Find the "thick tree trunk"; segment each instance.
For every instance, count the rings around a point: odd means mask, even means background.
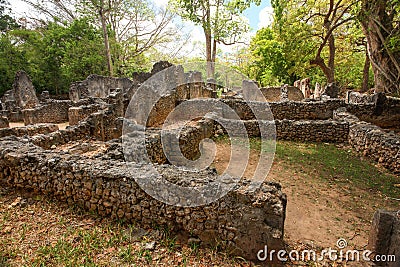
[[[393,20],[393,15],[389,15],[387,11],[391,4],[385,0],[364,0],[362,7],[361,22],[363,31],[366,36],[368,44],[368,49],[369,57],[371,61],[374,74],[374,80],[376,91],[384,91],[392,93],[400,92],[400,52],[392,52],[386,43],[391,34],[400,30],[398,29],[394,29]]]
[[[107,25],[103,8],[101,8],[99,12],[100,17],[101,21],[103,34],[105,49],[105,51],[107,62],[108,71],[110,76],[113,76],[113,68],[111,54],[110,48],[109,39],[107,28]]]

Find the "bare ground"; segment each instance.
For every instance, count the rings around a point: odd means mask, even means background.
[[[275,159],[266,180],[279,182],[282,186],[282,190],[287,194],[288,203],[287,204],[285,226],[285,241],[290,248],[319,250],[336,247],[336,242],[343,237],[348,243],[347,249],[366,250],[371,222],[374,212],[379,208],[394,210],[400,209],[400,202],[386,197],[378,192],[365,191],[349,181],[346,185],[338,185],[333,177],[332,181],[321,181],[318,176],[321,170],[313,169],[310,174],[309,168],[290,167],[285,161]],[[228,143],[217,143],[217,155],[214,163],[217,170],[221,173],[228,165],[231,151]],[[251,150],[249,162],[244,177],[251,178],[256,168],[259,156],[257,151]],[[359,261],[353,266],[362,266]]]

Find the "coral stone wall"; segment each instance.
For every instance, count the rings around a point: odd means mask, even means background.
[[[145,193],[135,182],[135,178],[147,177],[146,165],[131,166],[134,170],[129,171],[125,163],[113,160],[92,160],[75,155],[55,153],[47,151],[15,138],[0,139],[0,181],[16,187],[29,188],[51,195],[70,204],[75,203],[102,216],[108,216],[138,223],[144,227],[150,227],[155,225],[166,225],[171,229],[177,231],[184,231],[208,244],[223,244],[242,256],[249,259],[256,259],[257,252],[267,246],[272,249],[280,249],[283,244],[283,231],[285,215],[286,198],[278,184],[265,182],[255,192],[248,188],[245,181],[240,182],[238,186],[226,196],[211,204],[199,207],[187,208],[171,206],[158,201]],[[206,179],[214,179],[212,173],[203,171],[196,173],[175,168],[168,165],[160,166],[162,176],[175,177],[189,182],[197,180],[202,177]]]
[[[74,107],[72,107],[68,109],[68,116],[69,124],[70,126],[75,125],[76,125],[81,121],[85,120],[87,118],[93,113],[97,112],[102,108],[101,105],[97,104],[91,104],[93,105]]]
[[[379,163],[379,164],[397,174],[400,174],[400,136],[395,134],[385,133],[380,127],[364,122],[359,122],[350,126],[349,136],[348,140],[351,146],[357,151]]]
[[[312,121],[306,120],[297,121],[291,120],[287,120],[263,121],[249,120],[243,122],[249,137],[261,137],[260,128],[266,138],[276,138],[278,140],[290,140],[304,142],[319,142],[340,143],[347,142],[349,131],[349,123],[345,122],[330,120],[316,120]],[[231,125],[230,128],[234,128],[239,122],[235,120],[224,120],[224,124]],[[275,124],[276,132],[270,131],[273,129],[272,124]],[[235,127],[239,129],[239,126]]]
[[[66,100],[53,100],[44,105],[40,106],[34,109],[26,109],[22,110],[25,125],[41,123],[59,123],[68,122],[68,110],[72,105],[72,101]]]
[[[72,84],[69,91],[70,99],[75,102],[77,102],[81,99],[91,97],[104,98],[108,96],[112,91],[118,88],[123,89],[121,90],[126,91],[134,84],[131,80],[127,78],[123,78],[109,77],[97,75],[90,75],[85,80],[80,82],[76,82]]]
[[[345,109],[340,109],[335,114],[335,119],[351,123],[350,124],[348,138],[348,142],[353,148],[356,151],[380,164],[380,165],[397,174],[400,174],[400,135],[386,132],[381,128],[373,124],[361,121],[354,115],[350,113]]]
[[[32,136],[40,134],[46,134],[54,132],[59,130],[58,126],[55,124],[39,124],[35,125],[31,125],[23,127],[19,127],[9,128],[0,129],[0,138],[8,136],[20,136],[18,137],[25,136]]]
[[[281,120],[285,119],[290,120],[322,120],[331,119],[333,116],[333,111],[346,105],[343,100],[333,99],[333,100],[309,102],[297,102],[295,101],[279,102],[262,103],[258,102],[250,102],[252,106],[257,109],[265,110],[268,106],[273,115],[273,119]],[[242,120],[251,120],[256,119],[249,105],[244,100],[228,99],[222,101],[235,111]]]

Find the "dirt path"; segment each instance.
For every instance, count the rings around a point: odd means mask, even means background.
[[[376,194],[359,189],[350,184],[339,187],[334,181],[327,181],[323,182],[319,179],[317,169],[313,175],[297,167],[293,168],[283,161],[275,160],[266,179],[280,183],[288,198],[285,226],[285,239],[290,247],[302,247],[321,249],[335,247],[338,238],[345,238],[349,248],[364,249],[367,244],[370,221],[376,208],[391,207],[396,204],[391,202]],[[229,161],[230,153],[230,144],[217,143],[217,153],[214,165],[220,174],[225,169]],[[244,176],[248,178],[253,174],[258,162],[258,154],[255,150],[251,150],[249,163]]]

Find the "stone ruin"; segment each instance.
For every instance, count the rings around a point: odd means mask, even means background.
[[[21,110],[28,108],[34,108],[39,105],[39,101],[36,95],[35,90],[31,81],[28,75],[23,71],[17,71],[13,85],[13,89],[6,92],[3,96],[1,100],[0,111],[3,115],[7,117],[9,121],[14,122],[21,120]]]
[[[316,83],[314,90],[314,91],[311,89],[310,80],[309,78],[303,78],[305,79],[295,81],[294,83],[294,87],[298,88],[303,94],[304,98],[309,99],[322,100],[320,99],[327,98],[338,98],[339,93],[340,89],[337,85],[336,83],[328,83],[323,90],[321,86],[319,83]]]
[[[286,86],[271,90],[276,101],[267,103],[251,93],[252,82],[244,81],[240,94],[253,101],[247,102],[239,95],[217,99],[215,89],[204,81],[200,72],[185,73],[182,67],[164,63],[155,65],[152,72],[138,74],[131,80],[91,76],[77,86],[78,92],[73,93],[73,100],[58,102],[45,96],[40,97],[40,106],[22,111],[26,118],[41,116],[53,112],[53,117],[49,116],[49,122],[70,121],[70,126],[63,130],[52,124],[0,129],[0,181],[13,186],[32,189],[55,196],[59,200],[78,205],[101,215],[138,223],[142,226],[164,225],[175,231],[183,231],[207,244],[222,243],[234,253],[255,261],[257,252],[267,244],[269,248],[278,249],[283,247],[284,226],[286,205],[286,197],[279,184],[264,181],[258,189],[250,188],[248,180],[242,179],[234,190],[215,202],[197,207],[179,207],[163,203],[148,195],[135,180],[147,177],[150,164],[154,163],[164,179],[177,184],[196,184],[215,179],[217,173],[212,168],[195,172],[173,166],[165,155],[161,141],[161,127],[167,116],[175,107],[188,100],[202,98],[205,105],[220,102],[234,111],[245,126],[248,136],[258,138],[269,125],[275,124],[277,140],[290,140],[349,144],[354,150],[375,161],[395,174],[400,174],[400,139],[398,135],[386,131],[370,122],[383,121],[386,116],[397,118],[392,112],[400,107],[400,99],[377,95],[361,101],[350,92],[347,100],[332,98],[322,101],[293,101],[304,97],[299,89]],[[149,118],[145,121],[147,141],[144,148],[132,138],[133,149],[147,150],[151,162],[141,161],[130,163],[131,172],[127,167],[122,144],[124,117],[130,100],[146,77],[150,77],[167,67],[166,78],[160,85],[160,90],[171,87],[167,94],[163,95],[150,112]],[[193,160],[199,157],[202,140],[225,132],[214,119],[203,117],[182,128],[167,129],[168,134],[178,136],[180,149],[185,158]],[[230,116],[228,111],[223,108],[216,115],[219,121],[234,128],[239,119]],[[260,120],[256,118],[252,108],[263,110],[269,107],[273,116]],[[397,244],[398,235],[392,233],[390,239],[393,244]],[[383,232],[376,226],[377,231],[371,231],[371,235]],[[261,91],[267,99],[270,92]],[[153,97],[149,95],[144,101],[150,101]],[[37,118],[29,123],[36,124]]]

